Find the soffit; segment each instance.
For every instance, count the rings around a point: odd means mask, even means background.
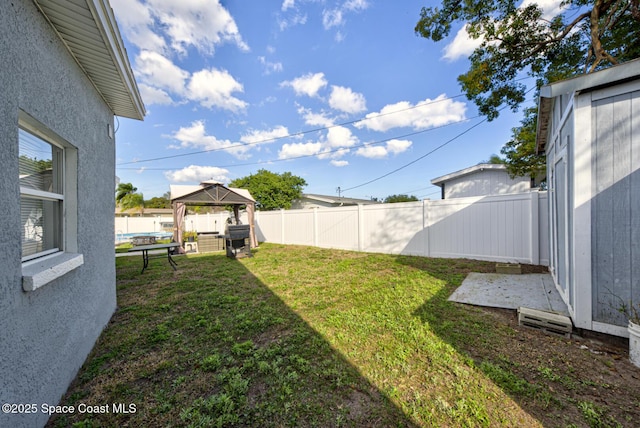
[[[141,98],[113,12],[107,0],[33,0],[56,31],[74,58],[115,115],[134,119],[143,120],[145,113],[145,107]]]

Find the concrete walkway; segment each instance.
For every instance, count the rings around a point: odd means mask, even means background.
[[[449,298],[450,301],[474,305],[512,309],[523,307],[547,311],[569,316],[568,310],[555,286],[550,274],[529,274],[515,275],[488,273],[470,273],[462,283]]]

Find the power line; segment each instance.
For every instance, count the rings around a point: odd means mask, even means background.
[[[420,157],[404,165],[378,177],[361,184],[348,188],[342,189],[342,192],[345,192],[359,188],[377,181],[395,173],[421,160],[454,141],[472,130],[484,122],[489,120],[485,117],[485,118],[472,126],[468,128],[442,144]],[[526,91],[524,95],[526,95],[533,90],[535,86]],[[507,104],[501,108],[497,111],[503,111],[507,106]]]
[[[250,142],[233,144],[227,147],[222,147],[192,152],[147,159],[119,163],[118,165],[124,165],[162,160],[199,154],[232,149],[242,147],[276,141],[282,139],[290,138],[330,129],[336,127],[343,126],[374,119],[381,117],[406,111],[457,98],[465,94],[459,94],[454,96],[433,100],[428,103],[417,104],[414,106],[388,112],[384,113],[380,113],[370,117],[366,117],[328,126],[316,128],[291,134]]]
[[[447,141],[420,157],[404,165],[378,177],[361,184],[348,188],[343,189],[342,191],[345,192],[359,188],[372,183],[395,173],[415,163],[428,156],[462,136],[469,132],[481,124],[487,121],[487,118],[484,119],[463,131]]]
[[[348,147],[349,149],[373,146],[387,142],[396,139],[406,138],[427,132],[436,130],[448,126],[466,122],[482,116],[477,115],[471,118],[453,122],[446,124],[422,130],[395,136],[372,142],[364,143]],[[238,164],[238,163],[223,165],[216,165],[221,168],[258,165],[263,164],[267,164],[292,160],[296,160],[304,158],[320,156],[342,151],[346,148],[342,147],[331,150],[328,150],[318,153],[303,155],[281,159],[277,159]],[[148,168],[142,167],[146,170],[156,170],[165,171],[174,170],[177,168]],[[141,167],[120,167],[116,166],[116,169],[121,170],[139,170]]]
[[[395,114],[425,106],[458,98],[466,94],[459,94],[454,96],[433,100],[429,103],[417,104],[414,106],[379,114],[374,115],[370,117],[366,117],[324,127],[317,128],[277,137],[270,138],[251,142],[234,144],[227,147],[223,147],[198,151],[194,152],[178,154],[161,157],[125,162],[116,165],[124,165],[170,159],[212,152],[232,149],[275,141],[282,139],[296,137],[337,127],[348,125],[389,115]],[[527,76],[513,80],[515,82],[531,78]]]

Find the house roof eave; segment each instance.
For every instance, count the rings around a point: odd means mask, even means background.
[[[53,28],[79,66],[108,106],[115,115],[143,121],[146,110],[128,59],[127,53],[112,10],[107,0],[79,0],[71,2],[66,0],[33,0],[36,5]]]

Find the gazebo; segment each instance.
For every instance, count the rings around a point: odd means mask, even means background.
[[[250,231],[250,244],[251,248],[257,247],[257,241],[254,222],[255,212],[255,201],[248,190],[237,188],[229,188],[218,182],[205,181],[197,185],[170,185],[174,223],[173,236],[174,242],[182,242],[182,227],[184,220],[187,205],[196,206],[232,206],[236,224],[240,224],[239,213],[240,206],[246,206]],[[184,251],[180,246],[180,252]]]

